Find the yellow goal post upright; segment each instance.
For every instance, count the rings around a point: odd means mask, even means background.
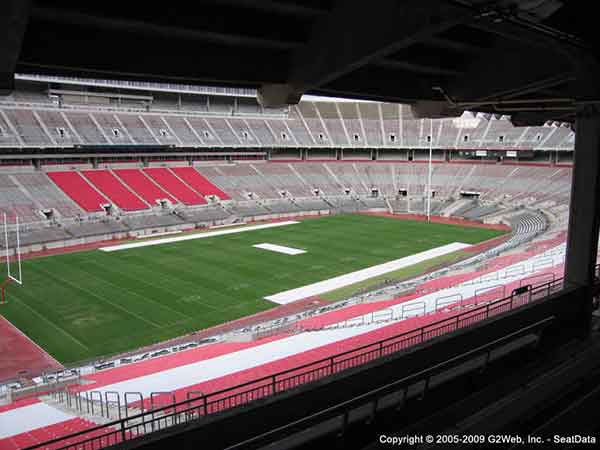
[[[8,218],[5,212],[3,221],[4,229],[5,259],[7,271],[6,277],[0,285],[1,296],[0,299],[1,304],[6,303],[6,287],[13,282],[19,285],[23,285],[22,276],[21,256],[20,241],[20,229],[18,216],[15,217],[15,223],[14,227],[15,233],[15,244],[11,249],[11,244],[9,238],[9,231]],[[16,274],[11,268],[11,257],[15,257],[17,264]]]

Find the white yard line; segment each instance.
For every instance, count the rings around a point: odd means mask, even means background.
[[[262,243],[260,244],[253,245],[253,247],[289,255],[294,255],[303,254],[307,252],[304,250],[290,247],[267,243]]]
[[[433,258],[451,253],[469,247],[469,244],[455,242],[419,253],[353,272],[315,283],[264,297],[266,299],[279,304],[287,304],[298,300],[317,295],[350,285],[413,265],[427,260]]]
[[[148,241],[102,247],[98,249],[105,252],[111,252],[136,248],[173,243],[183,241],[206,238],[237,233],[285,226],[300,223],[296,221],[284,221],[282,222],[278,222],[252,226],[236,229],[230,229],[210,232],[193,234],[182,236],[152,240]]]

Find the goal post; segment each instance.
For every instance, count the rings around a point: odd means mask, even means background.
[[[23,285],[22,278],[21,249],[20,248],[20,228],[18,215],[16,218],[15,223],[15,241],[11,251],[11,243],[9,239],[9,230],[7,214],[4,212],[4,232],[5,248],[6,252],[5,256],[7,272],[7,279],[20,285]],[[14,256],[17,265],[16,270],[16,274],[11,265],[11,252],[14,252]],[[4,289],[5,284],[1,285]]]

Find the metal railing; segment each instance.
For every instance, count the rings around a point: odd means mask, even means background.
[[[144,408],[148,402],[141,401],[134,403],[135,407],[141,409],[141,413],[130,416],[27,448],[36,449],[51,445],[58,450],[94,450],[132,439],[138,436],[197,419],[204,416],[247,404],[259,399],[283,392],[341,372],[407,349],[452,332],[472,326],[484,320],[543,299],[563,289],[563,278],[535,285],[526,285],[514,290],[510,296],[486,303],[416,329],[322,359],[215,392],[188,398],[178,402],[171,393],[160,392],[169,397],[170,402],[165,406],[156,406],[152,400],[149,410]],[[126,410],[130,405],[124,404]]]
[[[420,392],[416,394],[422,399],[427,395],[432,377],[440,373],[479,355],[486,355],[479,367],[479,373],[483,373],[489,363],[492,350],[520,336],[530,333],[535,333],[548,326],[555,320],[555,316],[550,316],[529,326],[451,358],[418,372],[409,375],[337,404],[273,429],[227,447],[226,450],[257,448],[273,443],[278,439],[286,438],[296,433],[334,418],[339,418],[338,436],[344,436],[350,423],[350,414],[369,405],[368,411],[363,412],[369,423],[373,423],[382,399],[392,394],[401,393],[400,398],[396,401],[394,407],[399,408],[407,403],[409,387],[419,382],[425,382]]]

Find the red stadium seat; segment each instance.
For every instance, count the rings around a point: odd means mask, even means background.
[[[148,209],[148,205],[126,188],[124,184],[108,170],[87,170],[82,172],[85,177],[117,205],[121,209],[127,211],[132,211]]]
[[[205,199],[196,192],[191,189],[171,172],[166,168],[148,168],[143,171],[162,187],[170,193],[185,205],[201,205],[207,203]]]
[[[232,198],[208,180],[192,167],[175,167],[170,169],[180,178],[195,190],[204,195],[214,195],[218,197],[222,200],[229,200]]]
[[[119,169],[114,171],[115,175],[116,175],[142,198],[153,206],[156,205],[158,200],[166,199],[175,204],[179,202],[177,200],[147,177],[140,169]]]
[[[60,188],[82,208],[86,211],[91,212],[99,212],[103,210],[102,205],[111,203],[92,187],[78,172],[70,171],[60,171],[58,172],[48,172],[48,176],[53,180],[56,185]]]

